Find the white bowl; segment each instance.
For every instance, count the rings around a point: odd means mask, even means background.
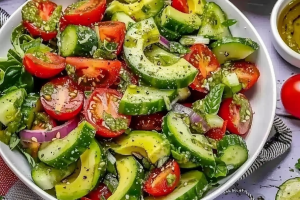
[[[252,128],[250,132],[246,137],[246,141],[249,151],[249,158],[245,164],[231,176],[221,181],[221,185],[208,193],[202,200],[210,200],[214,199],[235,183],[243,175],[256,159],[264,145],[271,129],[275,113],[276,99],[276,88],[275,77],[271,60],[264,44],[258,33],[245,16],[232,3],[227,0],[213,0],[222,7],[224,11],[228,14],[230,19],[235,19],[239,22],[231,28],[233,35],[241,37],[247,37],[259,43],[260,49],[248,59],[256,63],[259,67],[261,73],[261,77],[256,85],[247,95],[250,100],[255,113]],[[11,151],[5,144],[0,144],[0,154],[7,164],[12,170],[27,186],[44,199],[49,200],[55,200],[55,198],[42,190],[33,183],[31,177],[30,168],[24,157],[19,152]],[[0,42],[1,40],[0,56],[6,56],[8,49],[12,47],[9,39],[13,28],[19,24],[21,20],[21,8],[19,8],[2,28],[0,31]],[[57,3],[65,6],[70,4],[75,0],[53,0]]]
[[[279,33],[278,28],[278,20],[282,11],[292,0],[278,0],[274,7],[271,15],[271,19],[270,21],[271,25],[272,39],[274,47],[281,56],[283,58],[288,62],[293,65],[299,68],[300,68],[300,54],[292,50],[282,39]]]

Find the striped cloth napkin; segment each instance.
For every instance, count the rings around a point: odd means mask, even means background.
[[[284,153],[291,147],[292,139],[292,132],[277,115],[275,117],[272,130],[268,141],[265,145],[259,156],[253,164],[248,170],[241,178],[240,180],[244,179],[251,174],[265,163],[269,161],[273,160]],[[0,155],[0,200],[42,200],[34,193],[17,178],[4,162]],[[252,200],[256,199],[244,189],[232,188],[228,190],[223,194],[236,193],[243,194],[247,196]],[[0,28],[9,17],[9,14],[4,10],[0,7]]]

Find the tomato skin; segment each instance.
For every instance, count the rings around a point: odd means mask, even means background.
[[[215,140],[221,140],[225,135],[227,127],[227,123],[229,122],[225,121],[224,120],[223,127],[221,128],[214,128],[209,130],[205,135],[205,136]]]
[[[41,102],[47,114],[53,118],[59,121],[65,121],[69,120],[73,118],[80,113],[83,106],[84,95],[82,91],[72,82],[72,80],[67,77],[62,77],[51,80],[43,86],[40,93],[41,97]],[[46,87],[52,87],[54,88],[52,93],[47,91]]]
[[[162,129],[162,124],[164,115],[167,113],[161,112],[153,114],[149,115],[132,116],[131,128],[137,130],[141,130],[152,131],[152,130],[161,131]]]
[[[116,60],[115,61],[95,59],[76,57],[66,57],[66,63],[74,67],[75,74],[71,73],[72,74],[68,73],[71,78],[79,85],[86,90],[90,90],[93,88],[107,88],[114,84],[118,78],[121,68],[121,62]],[[87,77],[87,81],[84,80],[83,77]]]
[[[187,0],[173,0],[172,3],[172,7],[173,7],[179,11],[183,12],[184,13],[189,13],[189,8],[187,2]]]
[[[70,24],[78,25],[89,26],[97,22],[100,22],[103,18],[106,6],[106,0],[90,0],[90,1],[73,10],[71,6],[70,6],[66,8],[64,17],[66,21]]]
[[[111,89],[102,88],[98,88],[94,90],[94,91],[90,96],[85,105],[84,112],[85,117],[87,121],[93,125],[96,129],[97,132],[96,132],[99,136],[107,138],[113,138],[118,136],[124,133],[125,131],[126,130],[115,131],[117,132],[112,131],[108,128],[103,125],[104,120],[103,120],[102,116],[104,111],[112,115],[112,117],[116,118],[120,118],[127,119],[128,125],[129,127],[131,120],[131,116],[127,116],[119,114],[118,111],[119,103],[118,101],[122,98],[122,94],[115,90]],[[117,98],[117,101],[116,101],[112,99]],[[102,102],[105,100],[107,102]]]
[[[107,22],[102,22],[98,23],[98,27],[99,31],[100,39],[102,42],[105,40],[109,42],[113,42],[118,44],[117,48],[116,55],[119,55],[120,54],[122,50],[125,37],[126,30],[126,26],[125,23],[116,21],[105,21]]]
[[[228,98],[223,101],[220,108],[218,115],[225,121],[227,121],[227,130],[232,133],[235,134],[240,135],[244,135],[248,133],[251,127],[252,123],[253,115],[251,106],[249,105],[248,109],[250,114],[249,119],[244,122],[241,121],[240,111],[241,107],[234,102],[233,98]],[[239,94],[242,98],[248,101],[246,97],[242,94]]]
[[[281,92],[281,100],[284,107],[287,112],[294,116],[298,118],[300,118],[300,106],[299,102],[300,98],[300,74],[290,77],[288,80],[286,80],[282,87]]]
[[[254,63],[243,61],[236,61],[235,63],[234,61],[233,68],[234,71],[237,75],[240,83],[241,81],[243,88],[243,90],[248,90],[253,87],[258,80],[260,76],[260,73],[257,67]]]
[[[33,37],[41,37],[44,41],[48,41],[55,38],[57,34],[57,31],[47,32],[42,30],[31,23],[27,21],[23,21],[23,25],[28,31],[31,35]]]
[[[107,186],[105,184],[101,183],[98,187],[89,193],[86,197],[91,200],[102,200],[103,198],[108,199],[112,194],[109,190]]]
[[[170,194],[178,185],[180,180],[180,168],[177,162],[173,160],[171,160],[164,165],[160,168],[155,168],[157,169],[152,170],[148,178],[145,182],[144,187],[144,191],[146,192],[152,196],[156,197],[163,196]],[[171,185],[169,185],[167,181],[167,176],[169,175],[173,175],[175,179]]]
[[[36,2],[38,2],[38,8],[40,12],[39,15],[40,16],[42,20],[47,21],[49,20],[54,10],[56,9],[57,5],[57,4],[51,1],[46,1],[36,0]]]
[[[59,56],[53,53],[47,52],[49,53],[45,53],[45,55],[50,61],[51,59],[51,63],[44,62],[43,60],[38,58],[34,56],[34,54],[29,53],[25,54],[23,61],[23,65],[25,66],[26,71],[27,71],[31,74],[39,78],[45,78],[43,79],[51,78],[57,75],[65,69],[65,58]]]
[[[194,90],[196,90],[203,93],[207,93],[208,91],[204,88],[202,86],[204,82],[204,80],[211,77],[212,76],[212,72],[214,72],[220,69],[220,65],[216,57],[213,53],[206,45],[202,44],[195,44],[190,48],[191,52],[183,57],[185,58],[185,59],[193,65],[193,66],[199,70],[199,72],[193,83],[189,86]]]

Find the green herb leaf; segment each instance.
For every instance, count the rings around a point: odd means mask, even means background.
[[[170,52],[173,53],[186,54],[190,52],[190,49],[177,42],[170,42]]]
[[[295,164],[295,168],[299,170],[300,170],[300,159],[297,160],[299,161]]]
[[[15,149],[17,145],[18,145],[20,141],[19,137],[15,134],[12,134],[10,140],[9,146],[11,150]]]
[[[84,91],[85,98],[88,99],[92,93],[92,91]]]
[[[232,26],[237,23],[237,20],[233,19],[229,19],[225,21],[221,24],[224,26],[228,27]]]
[[[34,168],[36,164],[35,160],[33,159],[31,155],[30,156],[27,152],[26,153],[22,147],[21,148],[19,144],[18,146],[17,146],[20,151],[26,158],[31,167]]]
[[[116,51],[117,51],[118,43],[113,42],[109,42],[106,40],[102,41],[104,42],[100,42],[99,48],[94,52],[93,57],[94,58],[99,58],[113,60],[117,58]]]
[[[128,120],[124,118],[115,118],[110,114],[106,112],[103,113],[103,118],[106,126],[108,126],[111,131],[115,131],[126,130],[128,127]]]
[[[108,187],[108,188],[112,193],[116,191],[114,190],[116,190],[119,183],[116,177],[113,175],[109,173],[105,176],[103,183]]]

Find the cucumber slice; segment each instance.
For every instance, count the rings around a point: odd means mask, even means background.
[[[242,85],[239,81],[237,74],[234,72],[229,72],[225,70],[223,70],[223,72],[222,83],[223,83],[230,88],[233,94],[237,93],[242,90]]]
[[[38,153],[39,159],[46,164],[55,168],[61,169],[66,167],[72,163],[76,162],[76,161],[80,156],[90,145],[95,135],[95,129],[92,125],[85,121],[84,121],[79,124],[77,128],[75,129],[64,138],[55,140],[53,142],[47,143],[42,144]]]
[[[172,31],[177,32],[182,35],[191,33],[195,31],[196,30],[198,30],[201,25],[201,19],[195,14],[191,13],[187,14],[179,11],[174,8],[171,6],[167,6],[163,11],[161,17],[161,26]]]
[[[300,178],[296,177],[298,178],[293,178],[288,180],[285,182],[280,186],[278,191],[276,195],[276,200],[299,200],[300,198]]]
[[[66,180],[66,183],[59,184],[55,186],[56,195],[59,200],[74,200],[79,199],[87,194],[95,188],[99,181],[104,175],[106,170],[106,160],[103,148],[98,143],[95,139],[93,139],[89,147],[80,157],[81,164],[80,171],[78,170],[77,174],[73,177],[73,176]]]
[[[142,86],[131,85],[127,87],[127,88],[122,99],[121,100],[119,106],[119,113],[127,115],[147,115],[161,111],[165,110],[167,109],[165,100],[168,99],[170,103],[171,102],[175,99],[177,95],[177,91],[175,90],[161,90],[153,88]]]
[[[198,34],[199,35],[206,37],[213,40],[218,40],[223,38],[224,37],[230,37],[232,36],[229,28],[221,24],[227,20],[227,15],[223,11],[217,4],[213,2],[208,2],[205,7],[205,11],[203,15],[203,22]]]
[[[14,121],[20,112],[22,104],[27,94],[25,90],[23,89],[18,89],[4,95],[0,98],[0,113],[1,113],[0,117],[0,121],[3,125],[7,126],[10,122]]]
[[[168,195],[161,197],[146,197],[145,200],[184,200],[201,199],[202,197],[208,189],[208,183],[206,179],[204,174],[202,172],[194,170],[186,173],[182,175],[179,184],[175,190],[171,193]]]
[[[82,26],[72,25],[68,25],[65,30],[61,33],[61,39],[60,52],[63,57],[74,56],[78,56],[91,57],[97,49],[98,47],[98,41],[97,36],[94,30],[88,27]]]
[[[115,13],[114,13],[111,20],[113,21],[117,21],[125,23],[127,31],[135,22],[133,19],[123,12],[117,12]]]
[[[127,33],[125,38],[124,51],[125,57],[127,62],[134,73],[139,75],[142,80],[147,84],[157,88],[164,89],[172,89],[183,88],[188,86],[192,83],[198,72],[199,71],[188,62],[182,58],[174,64],[169,66],[160,66],[153,63],[144,55],[144,48],[150,45],[159,41],[160,35],[158,30],[154,22],[153,17],[135,24],[131,27]]]
[[[154,18],[156,24],[159,31],[161,35],[165,37],[167,39],[171,41],[175,41],[179,39],[181,36],[182,35],[178,33],[170,30],[162,26],[161,21],[161,11],[160,14],[156,15]]]
[[[124,200],[128,199],[133,200],[137,200],[141,198],[142,192],[142,185],[144,177],[145,176],[143,168],[141,164],[135,160],[133,156],[130,156],[119,159],[116,164],[119,178],[119,184],[115,192],[106,200]]]
[[[128,3],[122,3],[118,1],[114,1],[110,3],[106,10],[106,16],[111,17],[114,13],[119,12],[123,12],[129,16],[137,21],[141,21],[142,20],[147,19],[156,15],[160,12],[164,5],[164,0],[141,0],[134,3],[126,4]]]
[[[164,116],[163,128],[163,132],[167,137],[169,141],[173,144],[176,149],[176,151],[186,157],[186,162],[198,163],[204,167],[208,167],[215,168],[216,163],[213,154],[212,149],[208,148],[204,145],[197,139],[191,133],[189,127],[185,123],[181,115],[174,112],[169,112],[165,118]],[[185,162],[180,162],[184,164]]]
[[[123,155],[131,155],[133,152],[138,153],[144,157],[149,159],[151,163],[155,164],[156,163],[161,159],[166,158],[164,157],[169,157],[170,153],[170,144],[166,137],[160,133],[148,131],[133,131],[127,135],[123,135],[119,137],[114,141],[116,142],[117,146],[111,148],[117,153]]]
[[[238,168],[246,162],[248,158],[248,150],[245,142],[242,138],[242,137],[235,135],[226,135],[217,143],[218,156],[222,162],[223,161],[226,164],[228,169],[230,170],[234,169],[233,170]]]
[[[33,168],[31,173],[33,181],[34,181],[37,186],[44,190],[49,190],[55,187],[56,183],[57,184],[65,178],[72,174],[74,171],[76,167],[76,164],[74,163],[70,165],[65,169],[56,169],[46,165],[43,163],[37,163],[35,167]]]
[[[205,115],[205,118],[207,122],[211,129],[212,128],[222,128],[224,123],[224,120],[220,117],[218,115],[214,115],[209,114]]]
[[[188,46],[190,46],[196,44],[208,44],[210,43],[210,39],[206,38],[205,38],[202,36],[195,36],[189,35],[187,36],[182,36],[182,37],[179,42],[183,45]]]
[[[230,60],[240,60],[244,59],[250,55],[254,52],[259,49],[259,45],[255,42],[248,38],[229,37],[225,37],[220,40],[213,43],[211,46],[213,52],[216,56],[221,65],[222,64]]]
[[[23,119],[22,122],[26,127],[27,129],[31,129],[35,116],[35,114],[43,109],[42,104],[41,106],[40,96],[37,94],[29,94],[23,102],[21,110]]]
[[[180,59],[180,57],[175,55],[175,54],[170,53],[161,48],[156,45],[152,45],[144,51],[145,55],[152,63],[153,63],[159,66],[166,66],[171,65],[179,61]]]

